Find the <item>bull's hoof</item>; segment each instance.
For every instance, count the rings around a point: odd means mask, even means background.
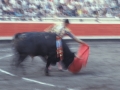
[[[49,73],[45,73],[46,76],[50,76],[50,74]]]
[[[49,76],[49,71],[46,67],[45,69],[45,75],[48,76]]]

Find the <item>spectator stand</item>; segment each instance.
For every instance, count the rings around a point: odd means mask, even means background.
[[[120,8],[119,4],[115,4],[117,3],[113,0],[105,0],[107,1],[101,0],[59,0],[61,1],[53,0],[1,0],[0,3],[0,12],[1,20],[7,20],[20,21],[18,20],[27,21],[34,21],[38,20],[38,21],[45,18],[48,19],[53,17],[53,15],[55,15],[59,17],[62,17],[67,18],[65,17],[74,18],[95,18],[119,18],[120,16]],[[96,17],[96,13],[94,12],[98,12],[98,16]],[[82,19],[81,20],[82,22]]]

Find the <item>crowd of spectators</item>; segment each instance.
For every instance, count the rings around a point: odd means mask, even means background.
[[[120,15],[120,8],[119,4],[117,4],[115,0],[53,0],[55,1],[51,0],[0,0],[0,16],[3,21],[6,17],[10,19],[11,18],[21,19],[26,20],[36,20],[34,19],[45,17],[45,18],[49,17],[53,17],[55,15],[59,17],[94,17],[96,13],[94,12],[98,11],[99,17],[115,17]]]

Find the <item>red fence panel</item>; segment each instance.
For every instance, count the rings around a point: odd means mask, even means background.
[[[120,34],[120,24],[71,24],[69,27],[74,34],[78,36],[119,36]],[[21,32],[38,31],[36,32],[42,31],[51,25],[53,24],[51,23],[38,23],[40,22],[35,23],[31,23],[27,22],[29,23],[18,22],[16,23],[7,22],[3,23],[0,23],[0,36],[12,36],[16,33]]]

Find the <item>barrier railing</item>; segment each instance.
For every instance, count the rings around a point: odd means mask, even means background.
[[[32,17],[4,17],[4,19],[1,15],[0,20],[1,21],[53,21],[56,19],[49,17],[44,17],[40,18]],[[67,18],[68,19],[71,21],[78,21],[82,22],[87,21],[94,21],[97,19],[95,18],[85,18],[81,17],[83,18],[79,17],[58,17],[58,19],[62,19],[63,20]],[[110,18],[99,18],[99,21],[120,21],[120,18],[118,17],[114,18],[112,17]]]

